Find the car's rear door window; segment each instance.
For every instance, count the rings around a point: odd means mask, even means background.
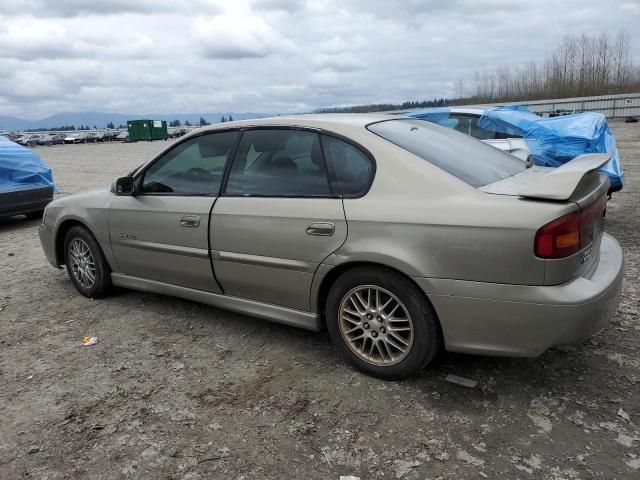
[[[392,143],[429,162],[461,180],[475,187],[484,186],[514,175],[522,171],[526,168],[525,162],[500,150],[459,132],[428,122],[412,119],[396,119],[369,124],[367,129]]]
[[[225,191],[225,195],[238,196],[257,196],[312,197],[332,195],[325,164],[320,145],[320,137],[318,133],[292,129],[257,129],[244,132],[233,161]]]
[[[141,193],[154,194],[195,195],[218,195],[227,158],[236,140],[238,132],[234,131],[212,133],[198,136],[181,143],[158,159],[145,171],[142,183]]]
[[[329,136],[323,135],[322,140],[324,153],[328,161],[332,164],[335,175],[335,180],[336,190],[343,195],[350,197],[359,196],[366,193],[371,183],[374,170],[374,165],[370,158],[360,149],[342,140]]]

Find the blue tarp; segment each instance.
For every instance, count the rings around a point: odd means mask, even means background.
[[[585,153],[611,153],[612,160],[600,169],[609,176],[611,187],[621,187],[623,183],[623,174],[614,137],[609,128],[605,116],[599,113],[587,112],[563,116],[546,118],[539,116],[522,106],[513,105],[486,110],[478,122],[479,127],[509,135],[515,134],[524,137],[535,164],[550,167],[557,167]]]
[[[522,106],[510,105],[509,106],[487,109],[478,121],[478,127],[491,131],[520,136],[524,138],[534,163],[541,166],[557,167],[585,153],[612,153],[612,160],[600,170],[609,175],[611,187],[618,188],[623,185],[623,174],[614,137],[609,128],[605,115],[591,112],[548,118],[541,117]],[[427,109],[406,113],[409,117],[421,119],[453,129],[456,125],[456,121],[449,118],[451,108],[444,107]]]
[[[51,169],[34,151],[13,142],[4,137],[0,136],[0,192],[11,191],[21,189],[39,187],[51,187],[55,188]]]

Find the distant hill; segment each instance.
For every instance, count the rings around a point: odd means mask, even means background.
[[[7,116],[0,116],[0,130],[11,131],[18,131],[41,128],[46,129],[58,127],[64,125],[73,125],[77,127],[81,125],[95,126],[103,129],[110,121],[116,126],[126,124],[127,120],[140,119],[163,120],[169,121],[178,120],[183,124],[187,121],[198,126],[201,116],[210,123],[218,123],[223,115],[227,118],[231,115],[234,120],[239,120],[265,117],[270,115],[262,113],[247,113],[225,112],[178,114],[130,114],[95,112],[70,112],[53,115],[39,120],[30,120]]]

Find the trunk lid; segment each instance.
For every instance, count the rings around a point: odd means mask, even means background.
[[[597,201],[601,203],[609,188],[609,178],[596,170],[611,160],[610,154],[587,154],[578,157],[556,169],[535,166],[513,176],[480,188],[485,193],[518,197],[519,201],[528,201],[541,202],[548,205],[550,222],[566,214],[567,208],[573,206],[572,211],[590,212]],[[586,273],[597,260],[605,219],[601,216],[592,221],[591,229],[592,241],[574,254],[564,258],[546,259],[545,274],[545,284],[560,284]],[[539,229],[545,225],[538,225]],[[534,246],[532,243],[532,255]]]
[[[575,201],[590,190],[595,190],[596,196],[606,182],[596,170],[608,162],[611,158],[611,154],[584,154],[557,168],[541,167],[531,167],[518,174],[480,188],[483,192],[502,195],[515,195],[526,198],[542,200],[565,201]]]

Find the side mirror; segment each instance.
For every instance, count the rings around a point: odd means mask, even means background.
[[[135,191],[135,187],[134,178],[129,176],[130,177],[122,177],[117,179],[115,183],[115,191],[116,195],[123,196],[129,196],[134,195]]]

